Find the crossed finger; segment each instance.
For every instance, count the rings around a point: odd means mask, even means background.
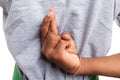
[[[56,35],[58,35],[57,23],[56,22],[55,11],[52,7],[51,9],[50,7],[49,14],[44,17],[43,21],[40,32],[41,36],[41,39],[42,43],[41,41],[42,45],[44,41],[45,40],[47,35],[49,31]]]

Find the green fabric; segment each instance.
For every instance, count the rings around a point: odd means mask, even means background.
[[[11,80],[22,80],[22,76],[20,75],[19,70],[16,64],[14,70],[13,79]],[[95,75],[93,76],[92,76],[90,80],[99,80],[99,77]]]
[[[99,77],[95,75],[93,76],[92,76],[90,80],[99,80]]]
[[[22,80],[22,76],[20,75],[19,70],[16,64],[15,66],[13,75],[13,79],[11,80]]]

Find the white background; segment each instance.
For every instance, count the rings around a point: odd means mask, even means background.
[[[3,25],[2,22],[3,24],[2,15],[2,10],[0,7],[0,80],[12,80],[12,76],[14,67],[14,64],[15,62],[10,53],[8,50],[6,42],[4,35],[3,29]],[[116,24],[115,22],[113,25],[113,33],[112,44],[110,52],[107,54],[110,55],[114,53],[119,53],[120,51],[120,29]],[[100,76],[100,80],[120,80],[120,79],[116,78],[106,77]]]

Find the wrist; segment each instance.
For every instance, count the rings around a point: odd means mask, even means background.
[[[73,76],[83,74],[85,73],[85,58],[83,58],[79,56],[78,55],[79,59],[79,65],[77,65],[77,66],[74,73],[73,72]]]
[[[88,65],[89,62],[88,62],[87,58],[81,57],[81,69],[79,70],[79,74],[86,74],[89,66]]]
[[[81,75],[80,74],[82,75],[87,74],[89,75],[90,74],[94,74],[94,63],[92,59],[93,58],[87,58],[79,57],[79,66],[77,66],[76,70],[73,75],[73,76],[77,75]]]
[[[75,69],[73,73],[73,76],[77,75],[81,66],[80,59],[81,57],[78,56],[79,59],[78,62],[79,60],[78,64],[77,64]]]
[[[74,68],[73,66],[70,72],[73,76],[77,74],[78,73],[78,69],[79,69],[81,64],[80,61],[80,57],[76,55],[75,56],[73,62]]]
[[[79,74],[85,75],[83,74],[92,75],[97,73],[95,73],[96,71],[96,63],[94,59],[95,58],[83,58],[82,56],[81,61],[81,71],[80,69]]]

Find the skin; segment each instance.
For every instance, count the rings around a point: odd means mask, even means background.
[[[62,35],[58,35],[57,22],[56,24],[55,12],[53,8],[51,8],[48,15],[46,15],[43,21],[41,28],[41,44],[42,42],[41,49],[42,53],[44,54],[47,59],[55,63],[56,64],[65,71],[72,74],[78,75],[82,74],[95,75],[101,75],[115,77],[120,77],[120,53],[113,55],[104,57],[88,58],[82,58],[84,57],[79,58],[77,54],[76,55],[77,51],[76,45],[74,41],[68,32],[64,32]]]
[[[42,43],[41,48],[42,53],[44,54],[47,59],[53,62],[59,66],[64,70],[67,72],[71,73],[72,75],[79,66],[80,64],[79,57],[75,54],[77,54],[77,49],[74,41],[69,33],[67,32],[62,33],[61,37],[60,35],[58,35],[57,25],[56,21],[55,14],[52,13],[55,13],[54,9],[51,8],[50,11],[51,12],[47,15],[45,17],[43,21],[43,23],[41,27],[41,39]]]

